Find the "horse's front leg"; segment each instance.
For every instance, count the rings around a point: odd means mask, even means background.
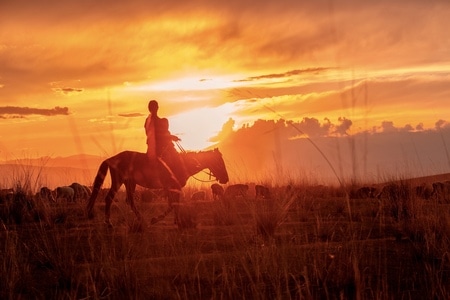
[[[127,198],[126,196],[126,201],[130,206],[132,210],[135,214],[138,219],[141,220],[141,215],[137,209],[134,202],[134,197],[136,186],[137,185],[133,182],[127,182],[125,186],[126,188]]]

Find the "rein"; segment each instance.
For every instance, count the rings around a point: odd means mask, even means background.
[[[211,182],[215,182],[216,181],[215,179],[205,180],[200,179],[194,176],[191,176],[191,177],[200,182],[207,183]],[[204,171],[205,173],[209,174],[210,178],[212,174],[210,173],[208,173]]]
[[[175,141],[175,143],[179,149],[182,153],[186,153],[186,150],[184,149],[179,141]]]

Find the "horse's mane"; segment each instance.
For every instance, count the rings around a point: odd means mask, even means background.
[[[215,149],[199,150],[184,150],[178,153],[183,154],[198,154],[211,152],[218,151],[218,148],[213,148]]]
[[[180,156],[186,160],[191,161],[197,161],[198,158],[203,157],[212,157],[211,154],[212,156],[215,152],[215,151],[211,149],[209,150],[187,151],[180,152]]]
[[[203,154],[211,152],[213,152],[213,150],[211,149],[207,150],[187,150],[180,152],[178,152],[182,155],[188,155],[188,156],[190,155]]]

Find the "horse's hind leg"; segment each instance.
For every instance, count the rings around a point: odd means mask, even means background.
[[[151,223],[152,224],[154,224],[163,219],[173,210],[175,215],[174,218],[174,223],[177,224],[178,222],[178,205],[181,194],[181,190],[175,190],[165,189],[164,192],[168,199],[168,208],[160,215],[156,218],[152,218]],[[177,203],[174,205],[172,204]]]

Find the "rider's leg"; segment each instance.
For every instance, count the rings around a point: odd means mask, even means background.
[[[147,151],[147,158],[148,164],[147,168],[152,171],[148,173],[147,172],[148,176],[147,180],[151,182],[153,182],[153,186],[156,188],[164,186],[163,185],[161,179],[161,174],[160,169],[161,171],[159,159],[156,155],[153,155]]]
[[[170,186],[174,186],[172,187],[178,190],[181,190],[182,186],[172,170],[166,162],[160,157],[158,157],[159,162],[163,169],[166,176],[171,182]]]

